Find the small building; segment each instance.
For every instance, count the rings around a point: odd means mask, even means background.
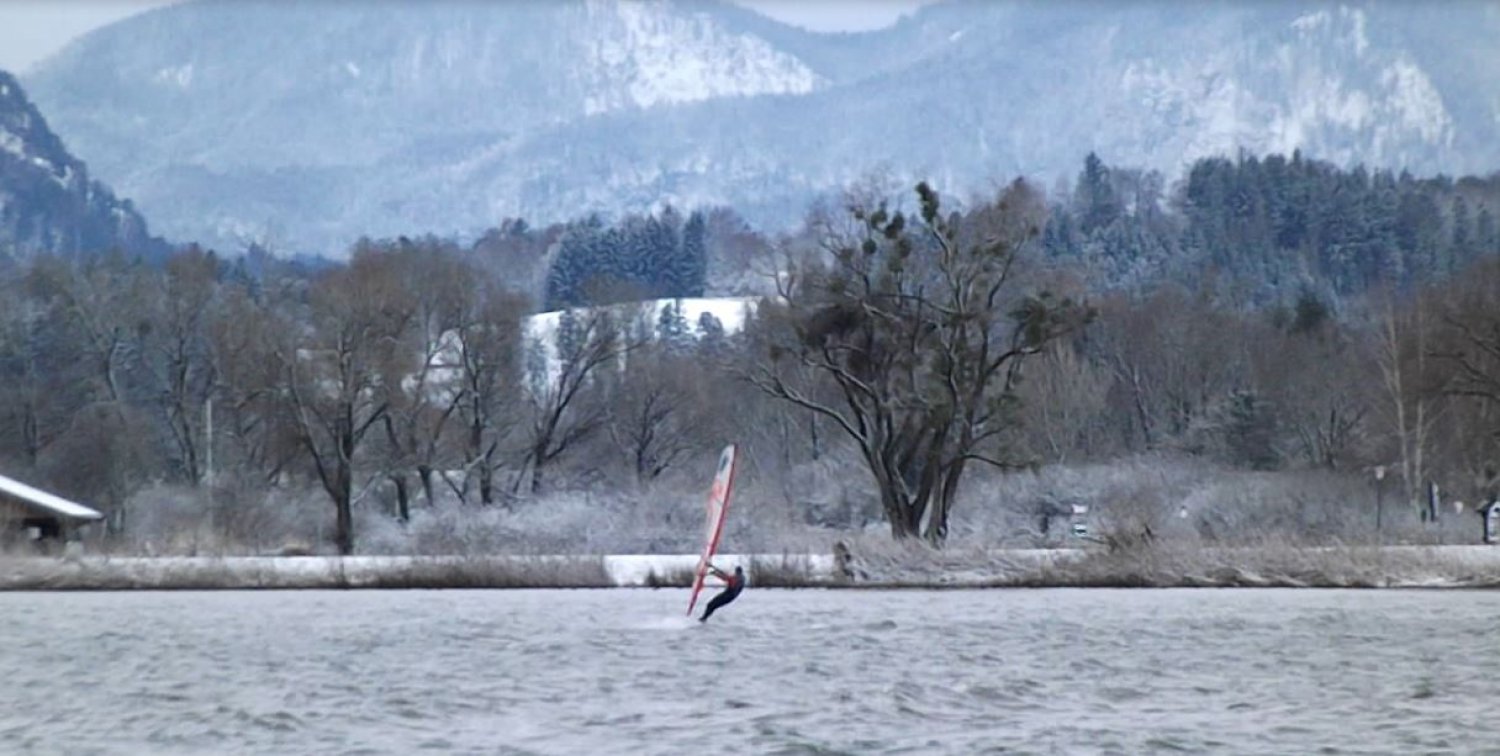
[[[0,545],[17,542],[32,543],[46,550],[48,544],[65,541],[80,527],[103,519],[103,514],[95,510],[5,476],[0,475]]]
[[[1478,510],[1483,522],[1483,543],[1493,545],[1500,541],[1500,498],[1496,498],[1480,506]]]

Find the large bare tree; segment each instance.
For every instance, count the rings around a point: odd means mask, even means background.
[[[504,444],[511,432],[520,386],[519,359],[524,299],[492,282],[480,282],[465,302],[459,325],[454,331],[460,387],[457,410],[463,430],[462,475],[454,476],[445,473],[445,480],[464,502],[477,495],[479,503],[489,505],[497,501],[496,474],[505,462]]]
[[[850,208],[856,232],[834,234],[826,243],[833,262],[825,269],[808,268],[789,280],[782,305],[768,305],[766,315],[785,326],[771,329],[768,361],[750,376],[767,393],[827,418],[854,441],[877,485],[884,514],[895,538],[921,537],[938,546],[947,539],[950,513],[966,469],[972,461],[1006,467],[1013,463],[1002,441],[1016,427],[1016,390],[1022,364],[1055,339],[1080,327],[1090,316],[1087,308],[1047,292],[1025,293],[1017,263],[1044,221],[1041,197],[1019,180],[967,216],[943,213],[938,194],[925,183],[915,187],[920,209],[914,216],[890,211],[884,202]],[[821,401],[808,379],[831,381],[837,388],[837,401]]]
[[[545,472],[559,457],[602,429],[607,421],[609,408],[602,394],[599,373],[607,367],[620,367],[626,354],[645,343],[645,338],[632,332],[621,323],[619,308],[599,307],[590,309],[562,311],[559,315],[551,347],[536,337],[530,342],[527,369],[531,384],[525,394],[529,422],[524,427],[523,471],[516,481],[515,490],[519,491],[529,471],[530,492],[537,493],[543,489]]]
[[[399,274],[384,254],[358,250],[347,267],[325,273],[310,291],[311,325],[293,347],[278,353],[293,428],[297,438],[336,510],[335,541],[341,555],[354,550],[353,515],[357,458],[369,434],[388,412],[392,388],[417,371],[421,355],[411,349],[405,336],[414,317],[414,307]]]
[[[1451,457],[1454,462],[1466,468],[1475,486],[1473,493],[1486,497],[1500,496],[1500,261],[1492,259],[1473,265],[1453,291],[1442,292],[1442,323],[1433,352],[1445,375],[1438,391],[1460,407],[1449,431],[1457,437]]]
[[[142,333],[142,362],[149,377],[151,389],[161,407],[174,447],[181,476],[192,485],[199,485],[205,471],[204,416],[205,404],[216,382],[206,329],[218,287],[219,261],[215,255],[193,246],[169,259],[161,275],[153,278],[154,287],[148,298],[148,327]]]

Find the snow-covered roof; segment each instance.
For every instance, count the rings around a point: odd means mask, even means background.
[[[103,517],[102,513],[13,479],[0,475],[0,493],[63,516],[78,519],[97,520]]]

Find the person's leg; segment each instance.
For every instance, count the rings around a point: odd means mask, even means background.
[[[709,602],[699,622],[704,622],[719,608],[728,603],[730,599],[729,592],[725,591],[717,595]]]

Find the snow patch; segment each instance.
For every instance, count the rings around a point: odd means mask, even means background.
[[[644,308],[643,314],[653,326],[657,323],[662,311],[673,303],[680,307],[688,324],[696,332],[699,319],[705,313],[713,315],[723,326],[726,334],[735,334],[743,328],[748,315],[758,307],[760,297],[729,297],[725,298],[699,298],[663,299],[613,306],[622,312],[637,308]],[[525,320],[524,328],[527,338],[551,339],[555,334],[562,311],[552,311],[531,316]],[[574,310],[580,314],[585,313],[589,310]]]
[[[629,327],[629,319],[638,318],[654,331],[663,310],[673,302],[680,308],[692,335],[699,338],[703,335],[698,326],[702,314],[710,314],[720,322],[727,336],[741,331],[748,317],[758,306],[761,297],[732,297],[728,298],[701,298],[663,299],[617,305],[609,307],[621,318],[623,326]],[[529,366],[528,370],[537,374],[529,376],[532,383],[549,384],[560,372],[560,362],[557,352],[557,330],[563,310],[532,315],[523,322],[523,335],[528,348],[538,350],[545,361],[545,373],[540,373],[536,367]],[[577,309],[572,311],[580,318],[591,310]]]
[[[1451,144],[1453,133],[1452,121],[1436,88],[1420,68],[1404,56],[1384,70],[1381,76],[1381,83],[1387,89],[1390,99],[1390,106],[1401,125],[1418,133],[1425,142]]]
[[[188,63],[180,66],[165,67],[158,70],[154,76],[155,82],[177,86],[183,89],[189,88],[193,81],[195,72],[194,64]]]
[[[1367,18],[1363,10],[1356,8],[1340,7],[1338,11],[1338,24],[1330,13],[1325,10],[1300,16],[1289,25],[1304,38],[1322,34],[1332,38],[1335,42],[1343,44],[1354,51],[1356,58],[1362,57],[1369,48],[1369,39],[1367,33]]]
[[[8,131],[0,130],[0,150],[18,156],[24,156],[24,143],[22,139],[15,134]]]
[[[1319,11],[1314,13],[1304,15],[1297,18],[1291,23],[1291,27],[1301,33],[1305,34],[1309,34],[1328,25],[1331,19],[1327,11]]]
[[[769,94],[805,94],[821,85],[823,80],[793,56],[779,51],[757,36],[728,33],[704,14],[683,16],[662,3],[634,2],[589,2],[587,9],[592,36],[588,42],[586,76],[591,77],[584,103],[585,112],[591,115],[631,106],[646,108],[662,104],[693,102],[717,98]]]
[[[1367,20],[1364,11],[1360,9],[1341,8],[1341,14],[1350,19],[1352,27],[1352,40],[1357,57],[1362,57],[1370,45],[1366,31],[1366,24]]]

